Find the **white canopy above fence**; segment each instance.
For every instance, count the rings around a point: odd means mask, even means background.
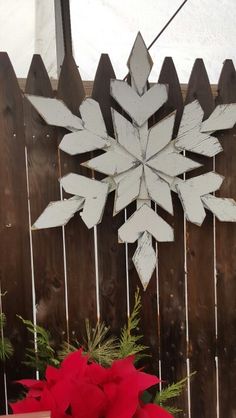
[[[114,0],[70,0],[71,6],[71,19],[74,55],[83,80],[93,80],[100,54],[105,52],[109,54],[118,78],[123,78],[127,72],[126,65],[127,58],[137,32],[140,30],[148,45],[179,6],[183,0],[122,0],[118,2]],[[161,65],[165,56],[172,56],[174,60],[181,82],[187,82],[194,60],[199,57],[203,58],[210,78],[211,83],[216,83],[224,60],[229,57],[236,62],[236,4],[234,0],[189,0],[185,6],[150,51],[155,63],[151,76],[151,80],[156,80]],[[41,53],[51,78],[57,78],[57,62],[55,24],[55,9],[54,0],[0,0],[0,49],[8,52],[12,61],[18,77],[26,77],[33,53]]]

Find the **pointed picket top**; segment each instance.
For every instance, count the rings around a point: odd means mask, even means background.
[[[49,77],[43,61],[39,54],[35,54],[32,59],[30,67],[28,72],[25,89],[25,93],[37,95],[38,96],[53,97],[53,91]]]
[[[235,103],[236,101],[236,73],[234,65],[232,60],[228,59],[227,58],[224,63],[219,80],[218,87],[218,94],[216,100],[216,104],[224,104]]]
[[[111,107],[113,107],[113,100],[110,94],[110,80],[116,78],[115,73],[108,54],[101,54],[101,55],[95,76],[92,93],[91,97],[99,103],[105,123],[107,130],[108,134],[112,136],[113,134],[113,127],[111,113]]]
[[[160,109],[161,117],[165,116],[173,111],[177,110],[174,127],[173,132],[173,136],[176,136],[183,110],[183,98],[180,84],[176,69],[172,58],[167,56],[164,60],[159,76],[158,83],[164,84],[168,84],[168,99],[165,104],[164,109]]]
[[[149,75],[153,65],[153,62],[147,48],[142,36],[140,32],[138,32],[137,36],[130,54],[127,65],[130,71],[131,76],[134,83],[139,94],[139,95],[143,95],[144,91]]]
[[[63,62],[59,79],[58,84],[57,97],[63,100],[73,113],[78,116],[79,114],[79,106],[83,100],[85,96],[85,92],[82,80],[76,64],[74,58],[70,55],[66,55]],[[73,95],[70,93],[73,92]]]
[[[209,80],[206,69],[204,63],[203,59],[198,58],[195,62],[190,76],[185,102],[187,104],[197,99],[199,102],[204,112],[204,119],[206,119],[212,112],[214,108],[214,101],[212,92]]]
[[[11,80],[11,89],[14,93],[14,95],[17,94],[21,95],[21,92],[19,86],[14,69],[11,62],[9,57],[7,53],[5,52],[0,52],[0,75],[1,79],[3,77]],[[9,98],[10,96],[10,91],[9,93]]]

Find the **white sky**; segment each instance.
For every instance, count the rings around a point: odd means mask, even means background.
[[[145,42],[149,44],[183,0],[71,0],[72,32],[75,58],[83,79],[93,79],[99,59],[101,53],[105,52],[109,54],[118,78],[123,78],[127,72],[126,64],[129,53],[138,30],[142,32]],[[188,2],[167,30],[150,50],[154,63],[151,79],[156,80],[158,76],[159,70],[165,56],[172,56],[174,60],[181,82],[187,82],[195,59],[199,57],[204,59],[211,82],[216,84],[224,60],[231,57],[236,65],[236,0],[188,0]],[[0,0],[0,49],[8,52],[19,77],[26,77],[32,54],[35,49],[35,0]],[[43,51],[44,56],[50,38],[55,38],[53,23],[47,34],[44,27],[42,42],[46,45]],[[55,54],[52,53],[52,63],[47,62],[47,66],[50,70],[50,75],[55,77]],[[53,0],[39,0],[49,7]],[[55,48],[53,41],[50,48]]]

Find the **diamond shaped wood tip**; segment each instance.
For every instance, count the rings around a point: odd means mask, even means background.
[[[153,65],[153,62],[147,48],[142,36],[140,32],[138,32],[137,36],[134,43],[132,50],[127,63],[132,79],[140,96],[144,93],[144,89]]]

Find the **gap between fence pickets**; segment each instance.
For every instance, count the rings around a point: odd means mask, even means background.
[[[8,406],[8,393],[7,386],[6,371],[5,364],[3,361],[3,384],[4,392],[5,410],[5,411],[8,416],[9,411]],[[3,314],[2,303],[2,296],[3,296],[2,292],[2,288],[1,281],[0,282],[0,312],[1,316]],[[4,348],[4,335],[3,326],[1,326],[1,337],[2,345]]]
[[[214,214],[213,217],[213,246],[214,278],[214,298],[215,308],[214,312],[215,316],[215,335],[216,345],[217,347],[218,335],[218,306],[217,285],[217,272],[216,259],[217,255],[216,248],[216,218]],[[218,352],[215,356],[216,378],[216,417],[219,418],[220,414],[219,409],[219,369],[218,356]],[[213,169],[214,173],[216,171],[216,167],[215,163],[216,161],[215,157],[213,157]],[[215,192],[213,194],[215,197]]]
[[[183,212],[184,223],[183,224],[184,246],[184,272],[185,294],[185,309],[186,331],[186,350],[187,354],[186,359],[186,367],[188,380],[187,381],[187,392],[188,412],[188,418],[191,418],[191,394],[190,377],[189,377],[191,372],[190,368],[189,349],[189,327],[188,306],[188,278],[187,257],[187,222],[185,213]],[[184,173],[183,176],[183,181],[187,180],[186,179],[186,173]],[[186,156],[186,151],[184,150],[182,155]]]
[[[33,243],[32,239],[31,218],[30,192],[29,180],[28,163],[28,158],[27,147],[25,147],[25,163],[26,177],[27,197],[28,219],[29,234],[30,254],[31,277],[32,297],[32,308],[33,322],[34,328],[36,328],[37,323],[36,314],[36,298],[35,285],[34,264]],[[34,330],[34,346],[35,354],[37,351],[37,334],[36,329],[35,329]],[[39,371],[40,370],[36,369],[36,378],[38,381],[39,377]]]

